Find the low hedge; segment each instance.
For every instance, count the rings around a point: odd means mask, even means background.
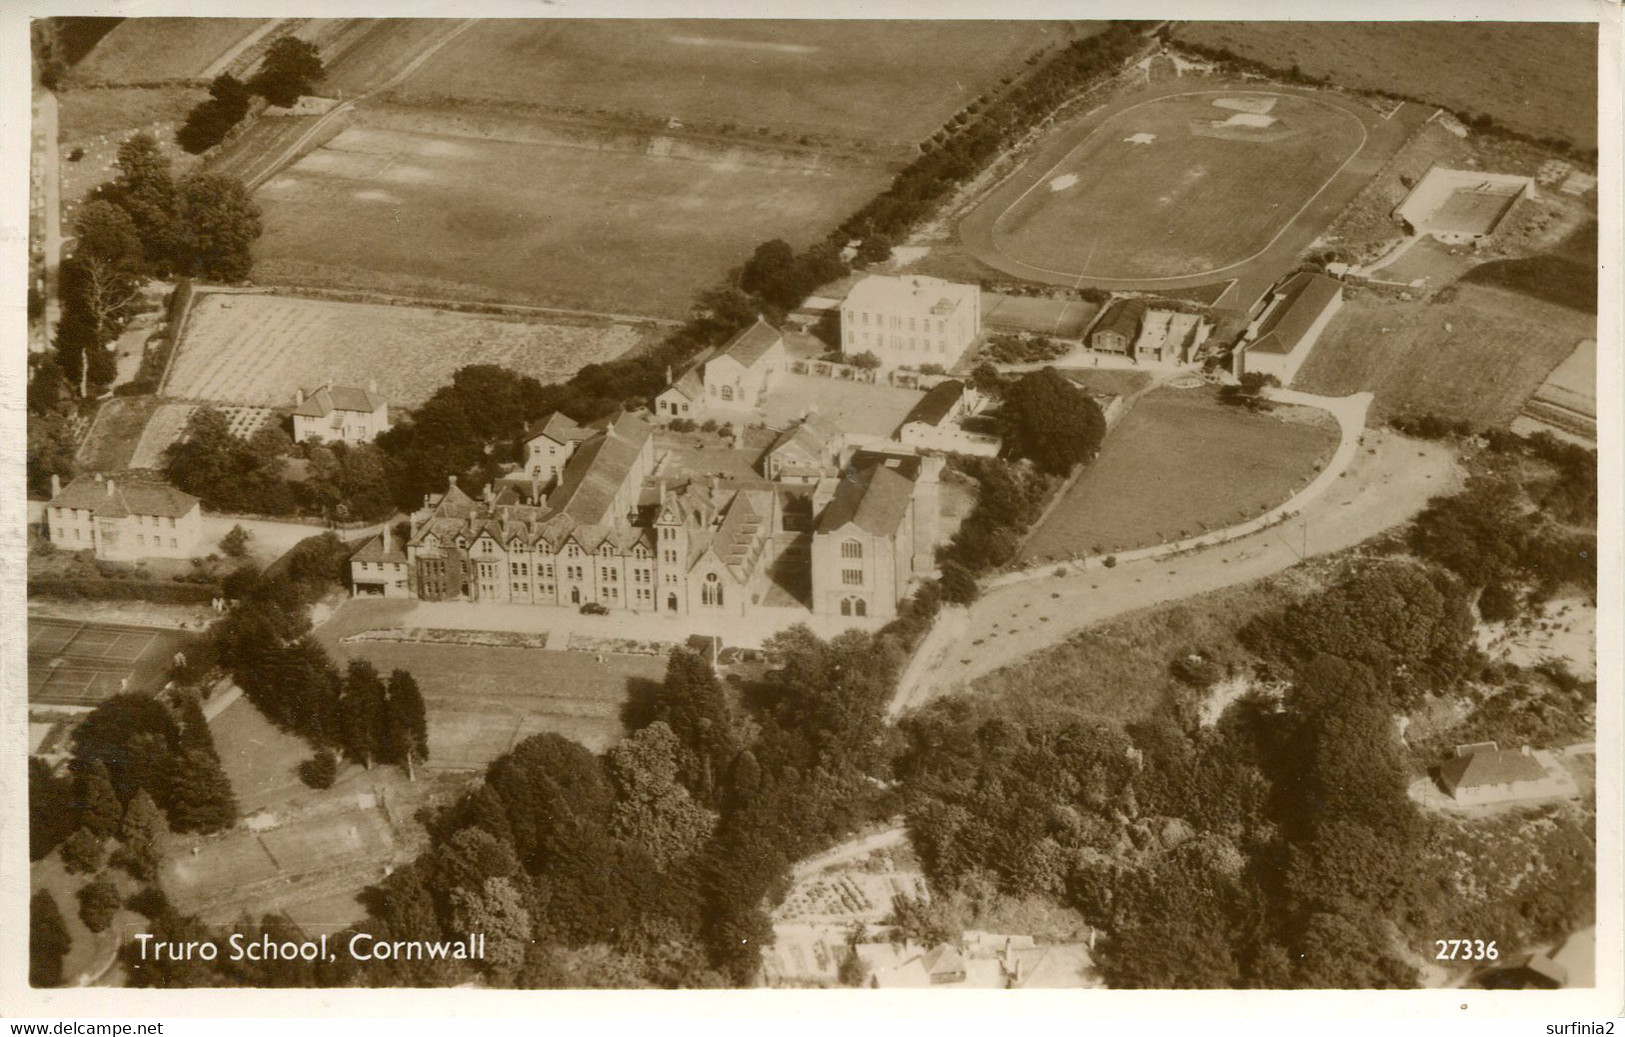
[[[27,584],[27,596],[73,600],[138,600],[164,604],[208,604],[224,594],[219,585],[138,579],[113,579],[46,577],[30,577]]]

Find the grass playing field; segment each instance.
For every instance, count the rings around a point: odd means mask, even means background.
[[[1596,320],[1591,314],[1497,289],[1460,284],[1453,298],[1443,302],[1419,303],[1385,299],[1369,294],[1352,295],[1326,329],[1293,383],[1305,391],[1338,396],[1367,389],[1375,393],[1374,420],[1401,414],[1436,413],[1482,426],[1505,427],[1544,379],[1584,339],[1596,337]]]
[[[456,98],[673,119],[719,128],[725,125],[883,142],[915,142],[930,134],[958,109],[1020,68],[1029,54],[1091,32],[1089,25],[1031,21],[682,21],[623,19],[589,21],[546,19],[484,22],[436,55],[397,92],[407,99]]]
[[[1282,503],[1314,477],[1316,466],[1331,456],[1337,439],[1333,420],[1320,412],[1296,410],[1279,414],[1257,414],[1219,403],[1213,389],[1160,389],[1141,398],[1108,437],[1100,453],[1029,540],[1021,556],[1035,560],[1122,551],[1171,541],[1236,524]]]
[[[789,150],[689,143],[673,138],[597,131],[527,119],[461,116],[438,120],[439,133],[427,130],[426,118],[372,114],[267,183],[255,196],[264,211],[265,234],[256,246],[258,281],[345,286],[678,318],[685,317],[697,291],[715,282],[762,241],[780,236],[800,247],[814,241],[876,190],[887,176],[882,167]]]
[[[1357,88],[1388,90],[1419,98],[1455,110],[1489,113],[1497,122],[1536,137],[1559,136],[1588,149],[1597,143],[1597,25],[1584,23],[1360,22],[1192,22],[1180,23],[1174,38],[1216,48],[1226,48],[1240,56],[1284,69],[1296,66],[1308,75],[1329,77],[1336,84]]]
[[[330,377],[337,384],[363,385],[376,378],[380,393],[395,405],[414,405],[448,381],[457,368],[472,363],[498,363],[546,382],[566,377],[584,364],[609,360],[638,345],[649,331],[636,326],[591,320],[524,320],[415,307],[264,295],[211,293],[196,301],[163,391],[170,397],[279,406],[290,405],[296,388],[311,388]]]
[[[993,241],[1004,256],[1046,273],[1095,278],[1171,278],[1222,270],[1261,252],[1363,145],[1367,134],[1359,118],[1329,103],[1300,95],[1240,90],[1200,91],[1153,99],[1117,112],[1102,123],[1003,211],[993,226]],[[1262,114],[1216,105],[1223,100],[1267,108]]]

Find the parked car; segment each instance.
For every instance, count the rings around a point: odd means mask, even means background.
[[[589,602],[581,606],[580,613],[584,615],[602,616],[609,614],[609,609],[603,604],[596,602]]]

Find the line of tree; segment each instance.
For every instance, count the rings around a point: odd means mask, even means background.
[[[254,705],[274,724],[311,742],[317,752],[336,750],[369,769],[376,763],[400,765],[414,778],[416,766],[428,758],[427,711],[421,691],[411,673],[397,669],[385,679],[365,660],[352,660],[342,673],[312,632],[309,605],[333,586],[347,560],[350,550],[336,535],[329,533],[305,539],[263,575],[244,570],[228,583],[227,592],[238,603],[208,629],[206,652],[212,663],[224,669]],[[321,785],[324,766],[314,761],[306,770],[313,784]]]
[[[199,172],[176,181],[168,161],[148,134],[135,134],[119,146],[117,159],[118,175],[92,192],[76,221],[74,250],[63,259],[59,284],[61,315],[53,344],[54,373],[37,369],[31,382],[30,405],[38,415],[49,414],[61,400],[60,386],[66,386],[82,400],[99,395],[116,376],[116,357],[107,349],[139,309],[142,288],[150,278],[180,274],[229,281],[242,280],[252,267],[251,245],[260,233],[259,211],[238,179]]]
[[[442,986],[471,981],[510,987],[709,987],[750,984],[759,978],[761,949],[772,939],[768,910],[788,889],[791,863],[897,808],[887,783],[896,746],[884,721],[885,706],[907,651],[927,629],[938,600],[933,588],[908,601],[901,617],[878,633],[849,632],[826,642],[801,626],[778,635],[766,647],[779,666],[756,684],[731,689],[699,654],[676,650],[661,682],[634,682],[624,718],[631,735],[601,756],[553,733],[529,737],[489,765],[481,782],[429,820],[431,847],[364,895],[370,918],[359,929],[381,939],[433,940],[477,930],[486,934],[488,958],[480,963],[406,960],[360,968],[353,962],[264,965],[149,962],[127,949],[125,960],[135,985]],[[159,937],[220,938],[157,897],[142,905]],[[268,915],[231,931],[287,928],[285,919]]]
[[[199,154],[220,143],[249,112],[254,95],[262,97],[271,105],[288,108],[323,79],[325,72],[317,47],[307,41],[288,35],[277,38],[267,50],[259,68],[246,83],[227,73],[220,74],[209,84],[209,97],[194,107],[176,133],[176,142],[189,154]]]

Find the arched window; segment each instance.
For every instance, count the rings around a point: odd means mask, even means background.
[[[732,386],[728,385],[722,385],[720,391],[722,399],[730,401],[734,399],[734,391]]]
[[[863,556],[863,546],[861,542],[856,540],[848,539],[841,542],[841,557],[844,559],[861,559]]]
[[[867,615],[866,602],[863,598],[855,599],[854,606],[855,615],[859,617],[864,617]]]
[[[678,597],[675,593],[669,593],[667,601],[669,611],[675,612],[679,610]]]
[[[844,616],[851,616],[852,604],[851,599],[843,599],[841,603],[841,614]]]
[[[705,581],[702,585],[702,604],[706,606],[719,607],[723,605],[723,588],[715,572],[706,574]]]

